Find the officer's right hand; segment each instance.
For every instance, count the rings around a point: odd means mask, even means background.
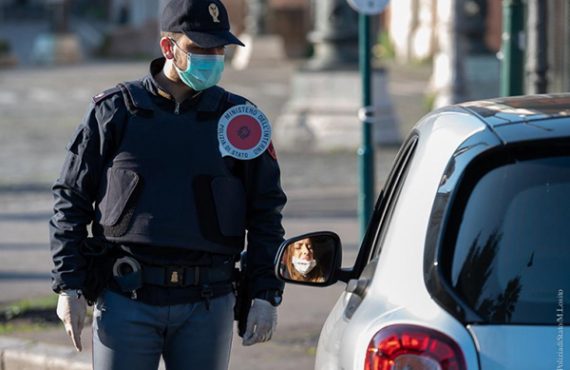
[[[77,351],[82,351],[81,339],[80,335],[83,328],[86,315],[87,303],[83,296],[76,297],[62,294],[59,296],[56,313],[59,318],[63,323],[67,334],[70,336]]]

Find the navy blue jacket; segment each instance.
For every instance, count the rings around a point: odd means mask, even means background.
[[[139,244],[146,257],[165,264],[171,263],[178,250],[182,260],[191,252],[207,252],[237,256],[245,244],[244,237],[247,229],[248,268],[254,296],[265,290],[282,290],[284,285],[273,276],[273,265],[276,251],[283,239],[284,232],[281,222],[281,211],[287,199],[281,187],[279,166],[274,153],[267,151],[255,159],[239,160],[229,157],[222,158],[211,135],[210,125],[215,125],[227,107],[246,99],[229,94],[219,87],[212,87],[178,105],[161,91],[153,77],[162,67],[164,60],[159,58],[151,63],[151,73],[140,81],[140,90],[130,97],[116,87],[94,97],[86,115],[67,146],[67,154],[60,176],[53,187],[55,200],[54,215],[50,221],[51,248],[54,264],[52,274],[54,291],[82,288],[86,273],[86,264],[78,249],[88,235],[87,229],[90,224],[93,235],[112,241],[133,245],[132,250]],[[158,170],[152,167],[162,151],[152,146],[160,132],[161,122],[170,126],[167,139],[175,148],[163,146],[167,162],[173,160],[173,168]],[[184,150],[184,136],[191,125],[205,125],[203,145],[198,138],[191,147],[203,146],[198,156]],[[136,149],[138,140],[148,140],[144,144],[155,157],[155,161],[128,162],[128,158]],[[187,188],[190,196],[194,193],[197,204],[184,208],[184,198],[177,202],[176,193],[183,197],[185,176],[191,176]],[[244,219],[223,212],[241,203],[245,204]],[[176,139],[177,129],[172,123],[174,117],[186,118],[188,125]],[[214,177],[212,189],[219,188],[221,199],[211,199],[210,183]],[[177,177],[177,168],[197,169]],[[129,200],[122,195],[140,194],[133,196],[134,202],[129,210]],[[170,230],[161,230],[160,223],[152,224],[152,220],[161,221]],[[235,185],[236,181],[244,185],[245,192],[241,193]],[[139,157],[145,157],[145,146],[140,146]],[[162,203],[155,201],[161,195],[166,201]],[[115,194],[108,194],[116,188],[121,190]],[[117,162],[130,164],[131,168],[122,164],[117,167]],[[189,215],[194,212],[198,208],[198,217]],[[152,128],[145,137],[145,127]],[[120,188],[128,185],[127,193]],[[141,125],[145,126],[142,131],[136,131]],[[184,228],[183,221],[190,227]],[[176,140],[182,140],[179,146]],[[213,176],[195,176],[202,174]]]

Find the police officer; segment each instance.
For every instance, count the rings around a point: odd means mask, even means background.
[[[274,149],[267,139],[270,131],[262,124],[257,133],[248,122],[222,125],[223,115],[233,108],[258,112],[257,108],[243,98],[216,86],[224,67],[224,46],[230,44],[244,45],[230,32],[227,12],[220,0],[170,0],[161,17],[161,48],[163,57],[150,62],[150,74],[140,80],[123,83],[94,97],[85,117],[67,147],[67,155],[60,176],[53,187],[55,200],[54,215],[50,221],[51,249],[54,263],[53,288],[59,295],[57,312],[78,351],[82,348],[80,339],[87,303],[94,301],[93,330],[94,369],[156,369],[162,355],[168,369],[226,369],[228,365],[234,315],[234,264],[246,243],[250,301],[243,344],[248,345],[269,340],[276,325],[276,307],[280,302],[283,286],[273,275],[274,255],[284,236],[281,211],[287,199],[280,185],[280,172]],[[221,140],[229,139],[239,150],[239,139],[257,146],[251,151],[228,150]],[[97,259],[84,246],[95,240],[104,248]],[[234,136],[229,128],[238,125],[238,134]],[[93,236],[88,237],[88,225]]]

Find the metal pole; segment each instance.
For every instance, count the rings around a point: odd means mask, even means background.
[[[502,48],[503,57],[501,71],[501,96],[523,95],[524,91],[524,13],[523,0],[503,0],[503,33],[502,37],[503,41]]]
[[[360,67],[362,82],[362,92],[363,114],[361,114],[362,128],[362,142],[361,146],[358,150],[360,182],[359,203],[359,219],[361,236],[364,237],[373,210],[374,194],[374,150],[372,142],[372,126],[374,117],[372,103],[371,76],[371,54],[370,31],[370,16],[359,14],[359,41]]]
[[[541,0],[528,0],[528,18],[527,22],[528,38],[528,48],[526,69],[527,83],[527,93],[532,94],[539,94],[546,93],[548,84],[547,75],[548,68],[547,45],[548,41],[547,34],[547,1]]]

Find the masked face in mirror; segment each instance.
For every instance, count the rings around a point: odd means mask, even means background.
[[[316,267],[317,263],[314,257],[313,246],[312,248],[311,240],[308,238],[295,242],[292,246],[292,256],[291,261],[294,268],[296,270],[304,276],[306,276]]]
[[[306,238],[295,241],[287,246],[282,258],[281,269],[281,274],[285,279],[302,282],[325,282],[328,278],[331,272],[333,249],[329,243],[316,237],[311,238]]]

